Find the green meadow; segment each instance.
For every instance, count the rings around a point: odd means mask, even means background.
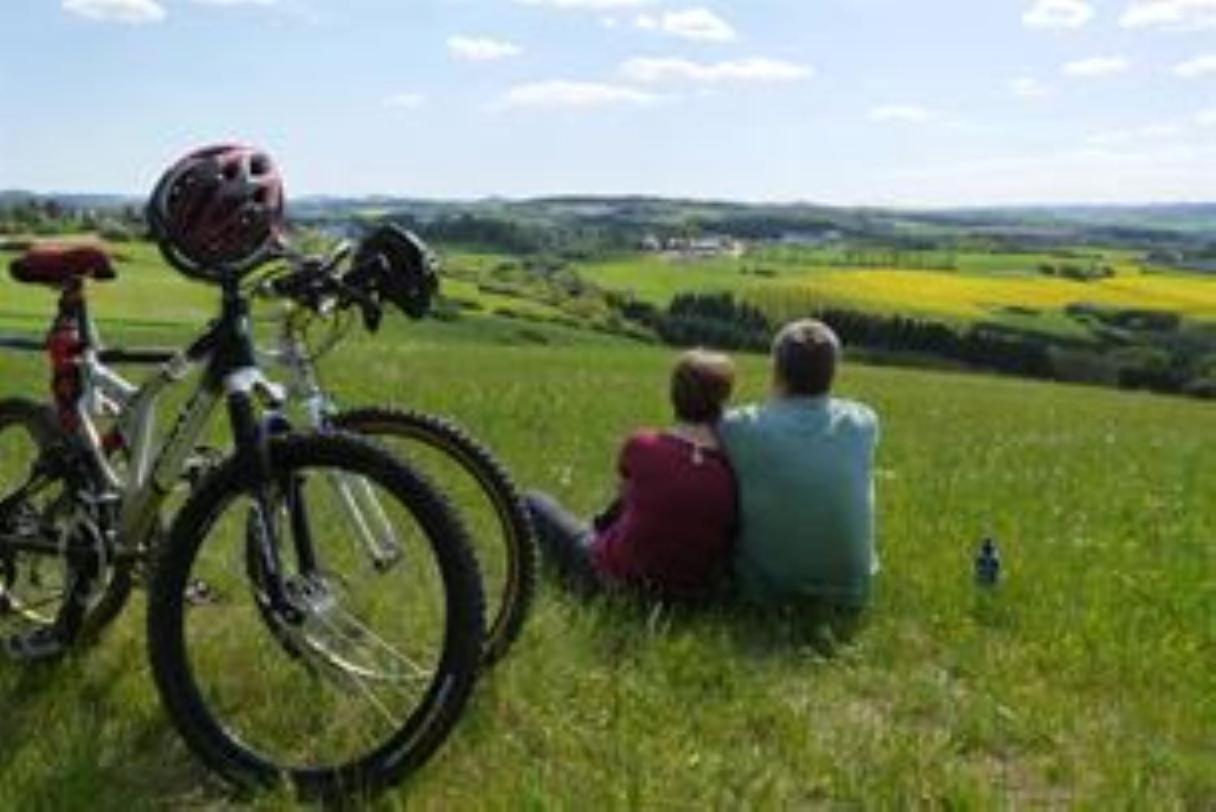
[[[667,809],[949,806],[1207,809],[1216,805],[1216,410],[1200,401],[994,377],[852,366],[845,369],[838,392],[873,404],[883,423],[877,477],[882,572],[865,627],[851,645],[832,645],[807,620],[724,609],[694,612],[607,598],[583,603],[545,581],[524,634],[506,660],[482,678],[468,711],[434,761],[377,805],[387,808]],[[356,334],[323,363],[327,382],[346,404],[385,402],[448,414],[493,448],[521,486],[548,489],[580,511],[592,512],[612,494],[617,443],[633,426],[665,424],[668,350],[552,324],[501,318],[489,306],[450,322],[411,323],[394,315],[377,337]],[[145,661],[143,602],[139,597],[101,643],[50,669],[0,664],[0,809],[96,809],[225,808],[240,804],[185,751],[158,704]],[[95,287],[95,313],[111,342],[184,342],[213,312],[215,292],[180,280],[134,243],[117,283]],[[0,278],[0,332],[41,333],[54,305],[50,293],[14,285]],[[47,374],[37,354],[1,353],[0,394],[44,395]],[[1005,562],[1004,582],[992,591],[975,587],[970,562],[981,537],[997,537]],[[765,358],[741,355],[740,403],[765,396]],[[645,295],[659,297],[669,281],[632,269]],[[286,809],[288,798],[267,797],[255,806]],[[603,264],[592,281],[627,273]],[[248,691],[257,696],[259,671],[249,670]]]

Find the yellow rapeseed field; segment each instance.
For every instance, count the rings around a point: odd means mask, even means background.
[[[979,317],[1000,308],[1017,307],[1057,311],[1072,303],[1083,302],[1119,308],[1139,308],[1172,311],[1200,319],[1216,318],[1216,280],[1195,276],[1125,273],[1103,280],[1083,282],[1047,277],[981,277],[942,272],[874,269],[816,274],[776,284],[754,293],[752,298],[762,304],[780,305],[783,299],[812,297],[826,304],[849,305],[871,310],[928,312],[960,317]]]

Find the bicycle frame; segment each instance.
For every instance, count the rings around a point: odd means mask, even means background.
[[[187,461],[221,398],[226,401],[239,470],[249,477],[263,529],[255,552],[270,605],[288,619],[301,615],[284,593],[279,547],[270,514],[269,486],[272,480],[266,434],[259,423],[254,402],[259,395],[277,406],[282,400],[282,389],[269,382],[257,367],[249,328],[248,305],[235,279],[224,281],[221,313],[204,334],[183,350],[176,353],[102,350],[83,295],[83,281],[69,281],[62,290],[55,330],[64,325],[74,328],[80,341],[68,360],[80,371],[79,384],[67,399],[55,392],[60,422],[74,448],[97,474],[102,493],[82,493],[77,497],[89,500],[118,498],[117,524],[106,529],[115,558],[138,559],[146,555],[159,512],[172,489],[180,482]],[[158,449],[153,438],[155,405],[163,392],[200,366],[203,370],[200,384]],[[158,373],[138,388],[106,365],[123,361],[161,364]],[[295,553],[302,565],[317,561],[310,537],[294,536]],[[123,473],[110,463],[107,451],[123,448],[129,461]],[[47,553],[39,543],[10,539],[6,543],[38,553]],[[113,417],[115,427],[102,438],[94,418]],[[35,477],[22,490],[37,488]]]
[[[290,304],[283,304],[279,321],[278,350],[259,353],[263,358],[284,370],[288,376],[287,391],[289,398],[302,404],[311,428],[324,431],[332,428],[332,419],[337,412],[337,406],[320,385],[315,366],[302,337],[302,331],[297,318],[304,312]],[[392,525],[375,495],[366,481],[331,475],[330,482],[375,567],[383,571],[398,561],[402,553],[402,546]]]
[[[252,403],[255,396],[263,396],[273,403],[282,402],[282,389],[267,380],[254,362],[248,327],[247,306],[234,284],[225,288],[221,315],[204,334],[185,349],[175,353],[100,351],[96,330],[81,299],[73,315],[79,322],[84,345],[80,355],[81,391],[77,404],[78,434],[93,464],[101,473],[106,486],[122,496],[115,553],[135,555],[146,542],[165,499],[182,477],[187,462],[222,397],[227,400],[239,452],[258,458],[251,450],[259,441]],[[205,368],[199,384],[159,448],[155,441],[156,406],[162,396],[200,366]],[[137,387],[108,366],[106,362],[161,360],[157,373]],[[125,472],[118,471],[106,452],[110,442],[120,442],[128,461]],[[114,429],[103,439],[96,424],[96,418],[114,418]]]

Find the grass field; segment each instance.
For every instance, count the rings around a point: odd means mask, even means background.
[[[437,758],[403,788],[382,800],[384,808],[709,808],[900,807],[913,805],[1200,809],[1216,806],[1216,566],[1216,412],[1203,402],[985,377],[853,367],[846,370],[839,391],[873,404],[884,422],[878,469],[880,547],[884,566],[868,625],[854,644],[824,658],[799,623],[724,611],[689,614],[613,602],[580,603],[546,584],[523,638],[507,660],[483,679],[466,716]],[[325,366],[328,381],[347,403],[393,401],[452,415],[493,447],[523,485],[547,488],[581,511],[594,510],[611,493],[616,443],[631,426],[664,423],[667,352],[545,327],[546,346],[519,346],[517,326],[488,317],[413,326],[396,317],[379,338],[352,338]],[[144,659],[142,600],[99,646],[54,669],[24,670],[0,663],[0,809],[221,808],[236,804],[184,750],[160,710]],[[98,295],[98,308],[112,338],[180,338],[209,313],[210,291],[180,282],[148,261]],[[50,312],[51,296],[0,282],[0,330],[30,326]],[[997,536],[1006,560],[1007,581],[992,594],[978,592],[971,579],[971,555],[984,534]],[[46,375],[37,356],[2,354],[1,394],[42,392]],[[762,358],[743,357],[741,401],[762,396],[767,376]],[[288,801],[270,797],[261,807],[288,807]],[[259,673],[249,671],[249,691],[256,696]]]

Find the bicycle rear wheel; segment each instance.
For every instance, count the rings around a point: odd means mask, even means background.
[[[272,440],[268,449],[275,482],[268,502],[259,499],[241,468],[231,459],[207,476],[176,517],[150,586],[148,614],[149,649],[154,677],[166,709],[184,739],[200,758],[236,785],[255,786],[291,781],[303,797],[327,799],[375,794],[420,766],[446,738],[465,705],[477,672],[483,626],[480,580],[461,524],[441,496],[421,476],[369,442],[344,434],[286,436]],[[297,617],[273,603],[271,580],[257,553],[264,542],[279,552],[283,591]],[[362,512],[351,513],[352,495]]]
[[[521,632],[534,598],[537,580],[537,552],[529,516],[506,469],[489,450],[451,422],[424,413],[372,407],[342,411],[331,419],[335,427],[374,438],[402,455],[409,464],[422,469],[429,478],[439,484],[457,506],[469,531],[482,576],[487,606],[487,627],[482,656],[483,666],[489,667],[504,656]]]
[[[69,437],[60,429],[51,410],[43,404],[22,398],[0,400],[0,639],[9,640],[27,636],[39,629],[57,629],[72,636],[62,644],[90,642],[121,613],[132,588],[130,565],[114,560],[104,534],[115,517],[103,504],[78,500],[81,491],[96,497],[98,490],[81,466],[68,459]],[[89,572],[87,585],[82,580],[86,568]]]

